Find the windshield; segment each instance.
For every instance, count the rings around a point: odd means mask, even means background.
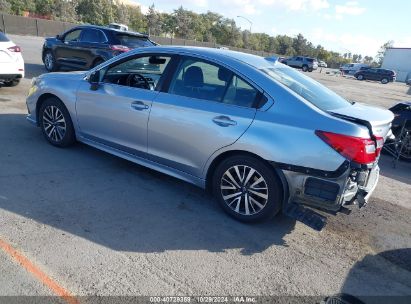
[[[299,95],[322,110],[327,111],[345,107],[352,104],[346,100],[321,84],[306,76],[300,72],[281,64],[276,64],[271,67],[260,69],[265,73],[277,81],[286,86]]]
[[[120,42],[120,44],[131,48],[146,47],[152,46],[154,45],[148,38],[130,35],[124,34],[116,34],[117,37]]]

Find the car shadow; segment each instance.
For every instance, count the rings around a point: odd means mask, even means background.
[[[341,294],[345,295],[346,302],[339,302],[335,301],[331,303],[339,303],[354,304],[358,303],[373,304],[391,304],[389,303],[402,304],[411,303],[411,248],[394,249],[376,254],[369,254],[351,268],[347,276],[341,289]]]
[[[239,249],[243,255],[250,255],[261,252],[274,245],[287,246],[285,236],[294,229],[295,221],[280,215],[269,221],[258,224],[247,225],[236,221],[227,216],[212,198],[201,189],[176,179],[81,144],[65,149],[56,148],[48,144],[41,134],[41,130],[26,122],[24,115],[12,114],[2,114],[0,118],[0,138],[4,144],[0,152],[0,208],[61,230],[65,233],[70,233],[116,250],[154,253],[170,250],[206,250],[212,252],[220,252],[231,249]]]
[[[404,161],[400,160],[397,162],[395,168],[393,162],[394,158],[389,155],[385,154],[381,156],[379,163],[381,175],[388,177],[407,184],[411,184],[411,163]]]

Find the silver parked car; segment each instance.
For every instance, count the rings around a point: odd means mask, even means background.
[[[259,220],[273,216],[281,210],[301,220],[316,218],[306,213],[313,208],[335,212],[348,209],[343,206],[358,202],[362,207],[377,184],[379,169],[377,164],[381,148],[394,116],[390,111],[347,101],[302,73],[278,62],[268,61],[261,57],[227,50],[187,47],[152,47],[132,51],[114,58],[87,72],[57,73],[46,74],[34,79],[27,100],[28,120],[40,127],[46,139],[54,146],[65,147],[79,141],[131,161],[165,173],[203,188],[210,189],[226,212],[238,219],[246,222]],[[312,227],[318,224],[307,220]]]

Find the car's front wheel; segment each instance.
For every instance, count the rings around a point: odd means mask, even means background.
[[[238,220],[245,222],[254,222],[269,218],[277,214],[281,209],[283,197],[283,189],[281,181],[272,167],[261,160],[247,155],[239,155],[224,160],[215,170],[213,180],[213,192],[216,198],[224,210],[230,215]]]
[[[382,84],[387,84],[389,82],[388,78],[382,78],[381,81]]]
[[[44,60],[43,58],[44,64],[44,65],[47,71],[52,72],[58,71],[59,67],[56,61],[55,57],[51,51],[47,51],[44,55]]]
[[[43,102],[39,111],[39,122],[43,133],[47,140],[53,145],[59,147],[67,147],[75,142],[75,132],[70,115],[68,111],[62,102],[57,98],[49,98]]]

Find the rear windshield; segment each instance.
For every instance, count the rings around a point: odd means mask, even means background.
[[[154,45],[148,38],[131,35],[123,34],[117,34],[116,36],[117,38],[120,42],[120,44],[131,48],[146,47],[152,46]]]
[[[6,42],[11,41],[4,35],[6,34],[3,34],[0,30],[0,42]]]
[[[263,68],[261,70],[272,78],[284,85],[317,107],[325,111],[327,111],[345,107],[351,104],[351,103],[316,81],[300,72],[279,63],[277,63],[270,67]]]

